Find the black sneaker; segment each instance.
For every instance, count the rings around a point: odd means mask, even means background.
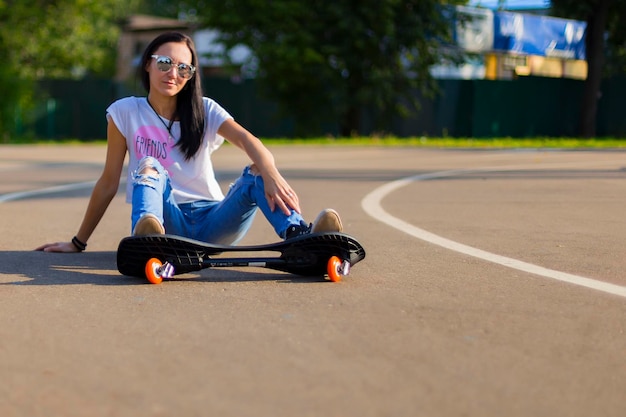
[[[289,226],[285,232],[285,239],[290,239],[299,236],[311,233],[311,224],[308,225],[304,222],[299,225],[293,225]]]

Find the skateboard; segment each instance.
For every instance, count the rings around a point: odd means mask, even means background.
[[[333,282],[339,281],[350,272],[350,267],[364,259],[366,254],[365,249],[354,237],[343,233],[313,233],[274,243],[251,246],[232,246],[207,243],[174,235],[151,235],[126,237],[121,240],[117,252],[117,265],[119,272],[123,275],[146,278],[152,283],[157,284],[176,275],[201,270],[206,268],[227,267],[262,267],[304,276],[328,277]],[[270,256],[256,256],[249,254],[257,252],[271,252]],[[216,255],[240,253],[239,257],[225,257]]]

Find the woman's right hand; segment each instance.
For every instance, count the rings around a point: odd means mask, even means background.
[[[36,251],[53,252],[60,252],[64,253],[79,252],[78,248],[71,242],[56,242],[54,243],[48,243],[41,246],[35,249]]]

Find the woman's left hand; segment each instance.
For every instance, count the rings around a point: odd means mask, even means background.
[[[301,210],[298,195],[281,176],[277,179],[264,179],[265,187],[265,194],[270,208],[273,212],[277,208],[287,215],[290,215],[292,209],[301,214]]]

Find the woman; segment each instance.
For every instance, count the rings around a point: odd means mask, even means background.
[[[172,32],[160,35],[145,49],[139,70],[142,82],[148,93],[147,97],[127,97],[114,102],[107,110],[107,153],[103,173],[95,185],[79,230],[71,241],[45,244],[36,249],[53,252],[76,252],[85,250],[89,239],[117,191],[126,153],[129,157],[126,199],[132,206],[132,233],[136,235],[166,232],[208,242],[236,244],[250,228],[257,208],[261,210],[279,236],[286,239],[305,233],[342,230],[341,220],[335,210],[325,209],[310,226],[303,220],[297,194],[278,171],[271,153],[258,139],[240,125],[215,101],[202,96],[201,80],[196,70],[198,59],[192,39],[183,33]],[[224,196],[216,180],[210,156],[223,142],[224,138],[247,154],[252,162]]]

